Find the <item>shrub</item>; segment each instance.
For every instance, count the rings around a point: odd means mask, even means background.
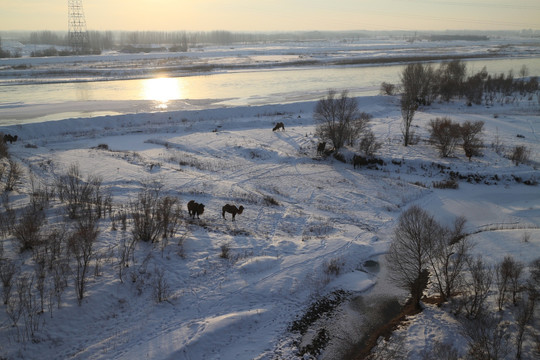
[[[272,197],[268,195],[264,196],[264,199],[263,199],[266,205],[270,205],[279,206],[279,202]]]
[[[486,314],[474,320],[465,320],[463,324],[463,334],[466,338],[468,342],[468,352],[469,358],[481,360],[496,359],[506,359],[510,351],[510,333],[506,323],[500,322],[498,318],[491,314]]]
[[[91,261],[95,256],[95,251],[94,247],[99,231],[99,227],[95,213],[88,211],[77,220],[75,231],[68,239],[68,246],[69,254],[75,258],[76,262],[76,266],[73,272],[76,288],[76,293],[79,305],[81,304],[86,291],[87,277]]]
[[[161,191],[161,185],[156,183],[151,184],[146,184],[138,195],[136,200],[130,203],[131,214],[133,221],[133,227],[132,231],[135,241],[154,242],[158,240],[160,236],[163,237],[172,236],[176,230],[181,216],[178,199],[173,197],[162,197],[160,193]]]
[[[23,174],[23,172],[22,168],[17,162],[10,160],[9,161],[9,167],[6,176],[5,182],[5,186],[4,190],[7,191],[13,191],[13,190],[15,186],[20,180]]]
[[[504,144],[503,144],[499,134],[498,127],[497,130],[494,140],[491,145],[492,149],[499,155],[503,154],[505,148]]]
[[[4,305],[7,305],[9,300],[11,296],[11,292],[13,287],[13,279],[18,270],[15,264],[11,260],[7,259],[3,259],[0,264],[0,279],[2,283],[3,289],[3,295],[2,297]]]
[[[382,144],[383,143],[377,142],[374,134],[369,128],[365,133],[360,142],[360,151],[364,153],[366,157],[370,157],[372,156],[381,148]]]
[[[84,180],[77,164],[72,164],[68,169],[67,173],[57,177],[56,181],[56,185],[60,201],[68,203],[66,208],[69,218],[74,219],[78,218],[81,212],[85,211],[84,207],[93,206],[100,208],[103,197],[101,187],[102,179],[98,177],[90,175]]]
[[[230,253],[231,247],[229,243],[224,243],[226,244],[222,244],[220,248],[221,250],[221,252],[220,257],[224,259],[229,259],[230,257]]]
[[[341,273],[344,263],[343,259],[339,258],[334,258],[332,259],[324,262],[323,266],[324,272],[327,275],[333,275],[337,276]]]
[[[449,179],[447,180],[440,181],[436,182],[433,182],[433,186],[434,188],[443,189],[458,189],[459,187],[459,182],[454,179]]]
[[[165,270],[156,267],[154,271],[155,278],[153,284],[153,292],[154,300],[158,303],[165,301],[170,297],[170,286],[165,275]]]
[[[429,124],[430,132],[430,141],[438,150],[441,157],[447,157],[453,154],[455,148],[460,138],[460,125],[451,121],[451,119],[447,117],[432,119]]]
[[[467,121],[460,126],[460,131],[463,144],[462,146],[466,156],[468,157],[470,162],[472,156],[481,156],[481,149],[484,145],[480,137],[483,131],[484,121],[479,121],[473,122]]]
[[[0,159],[5,158],[9,158],[8,144],[3,141],[0,141]],[[3,135],[4,134],[0,133],[0,137],[3,137]]]
[[[346,160],[343,154],[337,152],[335,153],[334,154],[334,158],[339,161],[345,163],[346,163]]]
[[[315,323],[319,319],[332,311],[347,298],[349,294],[342,290],[336,290],[330,294],[312,303],[303,316],[298,319],[293,321],[289,328],[290,331],[295,332],[299,332],[302,336],[308,331],[309,327]]]
[[[510,153],[510,158],[515,164],[517,166],[521,163],[527,163],[529,160],[530,155],[530,151],[526,146],[522,145],[516,145],[513,149],[511,155]]]
[[[382,82],[380,88],[380,94],[383,95],[389,95],[391,96],[395,94],[396,90],[396,86],[393,84],[385,82]]]
[[[41,228],[45,221],[45,216],[42,211],[36,210],[30,206],[23,210],[18,222],[13,227],[11,232],[19,242],[21,251],[29,250],[33,249],[41,243]]]

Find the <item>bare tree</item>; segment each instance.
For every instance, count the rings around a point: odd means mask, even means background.
[[[364,112],[360,112],[351,122],[347,143],[349,146],[353,146],[356,140],[362,137],[362,135],[367,133],[368,129],[368,123],[373,117],[372,115]]]
[[[314,113],[314,118],[317,122],[316,133],[321,139],[331,141],[335,149],[338,150],[345,145],[346,142],[354,142],[365,128],[370,117],[359,111],[358,104],[355,98],[348,97],[348,91],[343,91],[338,98],[335,90],[330,90],[325,98],[319,100],[316,105]]]
[[[9,259],[1,259],[0,266],[0,280],[2,281],[3,289],[3,301],[4,305],[7,305],[10,298],[13,287],[13,278],[17,271],[17,267],[13,261]]]
[[[4,190],[7,191],[13,191],[14,188],[20,180],[23,174],[23,171],[21,166],[16,162],[10,159],[9,162],[9,168],[6,175],[5,186]]]
[[[510,275],[511,277],[511,271],[512,264],[514,260],[511,256],[506,256],[502,261],[495,266],[495,280],[497,287],[497,302],[499,310],[501,312],[506,301],[506,294],[508,290]]]
[[[76,260],[76,267],[73,273],[75,281],[77,298],[80,306],[86,290],[87,277],[91,261],[95,254],[94,246],[99,232],[99,228],[96,214],[89,210],[86,215],[79,217],[77,223],[75,232],[69,237],[68,244],[69,252]]]
[[[535,309],[536,299],[536,294],[530,293],[527,299],[523,299],[517,304],[516,323],[517,327],[516,336],[516,359],[519,360],[522,358],[522,351],[525,334],[528,325],[529,325],[533,322]]]
[[[470,162],[472,156],[477,156],[481,155],[481,149],[484,145],[481,139],[481,135],[483,131],[484,121],[479,121],[473,122],[467,121],[460,126],[461,137],[463,142],[463,149]]]
[[[428,256],[429,260],[431,273],[440,295],[443,301],[447,300],[455,294],[463,285],[464,280],[463,276],[470,250],[472,246],[464,232],[464,228],[466,221],[464,217],[457,217],[454,222],[453,228],[448,228],[437,225],[440,231],[430,244],[429,252]]]
[[[518,293],[522,291],[522,277],[524,268],[524,264],[518,261],[512,261],[512,265],[509,280],[510,289],[512,293],[512,301],[514,305],[517,305],[518,298],[517,297]]]
[[[35,286],[38,293],[40,304],[40,313],[43,313],[45,308],[45,297],[47,269],[47,263],[45,253],[39,250],[34,257],[34,262],[35,280],[36,278]]]
[[[422,354],[422,360],[431,360],[435,359],[442,360],[459,360],[460,358],[459,354],[455,347],[450,344],[438,341],[436,341],[431,351],[424,351]]]
[[[413,63],[407,65],[403,70],[400,76],[401,85],[404,96],[415,101],[419,105],[429,105],[433,99],[437,82],[437,78],[435,72],[430,64]]]
[[[447,157],[453,154],[454,149],[457,145],[461,135],[460,130],[460,125],[457,123],[453,123],[450,118],[447,117],[431,119],[429,124],[430,132],[430,138],[431,142],[439,151],[441,157]]]
[[[52,277],[54,289],[54,296],[56,300],[57,304],[57,308],[60,309],[62,302],[62,297],[64,292],[68,285],[68,279],[70,272],[70,268],[67,259],[63,259],[58,261],[57,261],[53,269],[52,273]]]
[[[414,132],[411,132],[411,127],[414,116],[418,108],[418,104],[416,99],[411,97],[406,94],[403,94],[401,100],[402,127],[402,132],[404,139],[403,146],[408,146],[414,136]]]
[[[401,102],[402,124],[402,132],[404,136],[404,146],[410,145],[415,135],[411,130],[412,121],[419,105],[428,105],[433,101],[437,82],[435,72],[430,64],[413,63],[406,66],[400,75],[402,90]]]
[[[467,338],[469,347],[468,355],[467,359],[476,360],[504,360],[510,351],[510,334],[507,328],[507,324],[501,321],[494,315],[487,313],[473,320],[464,320],[463,325],[463,335]]]
[[[458,59],[449,62],[441,63],[438,71],[439,85],[439,93],[444,101],[448,101],[455,96],[461,96],[464,82],[466,77],[466,64]]]
[[[465,291],[463,298],[463,305],[468,317],[474,319],[479,317],[483,314],[486,300],[489,295],[489,291],[492,283],[492,272],[490,267],[485,264],[481,256],[468,259],[467,263],[470,274],[470,278],[466,284]]]
[[[419,306],[423,291],[427,283],[429,272],[429,251],[432,246],[431,244],[440,233],[441,229],[432,216],[418,206],[412,206],[401,214],[398,224],[394,230],[394,237],[386,256],[390,272],[390,278],[396,285],[409,291],[413,302],[417,306]]]
[[[160,268],[156,267],[154,270],[155,275],[153,291],[154,298],[156,302],[160,303],[169,299],[170,293],[170,286],[165,275],[166,275],[164,270]]]
[[[150,242],[152,243],[159,239],[159,236],[163,234],[161,220],[159,214],[159,202],[162,185],[156,183],[151,184],[143,184],[143,189],[138,193],[136,201],[131,202],[130,206],[131,210],[131,215],[133,219],[133,226],[132,233],[135,240],[138,241]]]
[[[60,201],[67,203],[67,210],[68,216],[72,219],[79,218],[80,212],[84,212],[89,205],[97,206],[96,202],[102,200],[101,189],[102,178],[96,176],[90,175],[84,180],[81,172],[77,164],[72,164],[69,168],[66,174],[58,176],[56,180],[56,185]],[[98,214],[101,215],[100,211]]]

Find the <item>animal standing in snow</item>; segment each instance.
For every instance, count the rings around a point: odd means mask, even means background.
[[[363,157],[358,155],[354,155],[353,160],[353,166],[355,170],[356,168],[357,167],[364,166],[368,165],[368,161],[367,159]]]
[[[282,122],[278,122],[273,129],[273,131],[278,131],[276,130],[282,129],[283,131],[285,130],[284,125],[284,123]]]
[[[324,153],[324,151],[326,147],[326,142],[320,142],[317,147],[317,154],[319,155],[323,155]]]
[[[17,135],[13,136],[10,134],[5,134],[3,138],[4,143],[10,142],[9,143],[11,144],[17,141],[18,137]]]
[[[203,214],[204,210],[204,204],[200,203],[196,203],[194,200],[190,200],[187,205],[189,214],[194,219],[196,214],[198,219],[200,218],[199,216]]]
[[[236,214],[242,214],[244,208],[243,206],[239,206],[238,208],[234,205],[227,204],[222,207],[222,216],[225,220],[225,213],[227,212],[232,214],[232,221],[236,220],[235,219]]]

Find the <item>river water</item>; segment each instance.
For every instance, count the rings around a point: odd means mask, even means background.
[[[276,68],[271,69],[234,71],[201,75],[165,78],[53,83],[0,86],[0,125],[8,125],[83,117],[106,115],[191,109],[214,107],[260,105],[286,103],[319,99],[330,89],[349,90],[350,94],[356,96],[378,94],[381,82],[398,83],[400,73],[405,65],[370,65],[368,66],[351,66]],[[504,58],[500,59],[466,60],[468,73],[478,72],[485,66],[490,74],[508,73],[511,69],[516,77],[523,65],[527,67],[531,76],[540,76],[540,58]]]

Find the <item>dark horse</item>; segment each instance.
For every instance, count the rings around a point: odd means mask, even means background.
[[[187,205],[189,214],[194,220],[196,214],[198,219],[199,218],[201,218],[199,216],[203,214],[204,210],[204,204],[200,203],[202,204],[197,203],[193,200],[190,200]]]
[[[323,155],[326,147],[326,142],[320,142],[319,144],[318,142],[317,150],[317,154],[319,155]]]
[[[282,129],[283,131],[285,130],[284,125],[284,123],[282,122],[278,122],[273,129],[273,131],[278,131],[276,130]]]
[[[10,134],[5,134],[3,138],[4,143],[10,142],[9,143],[11,144],[17,141],[18,137],[17,135],[14,136]]]
[[[368,159],[358,155],[354,155],[353,160],[353,166],[355,170],[357,166],[359,167],[368,165],[369,164]]]
[[[242,214],[244,208],[243,206],[239,206],[239,208],[233,205],[232,205],[227,204],[222,207],[222,216],[225,220],[225,212],[231,213],[232,215],[232,219],[234,222],[236,214]]]

